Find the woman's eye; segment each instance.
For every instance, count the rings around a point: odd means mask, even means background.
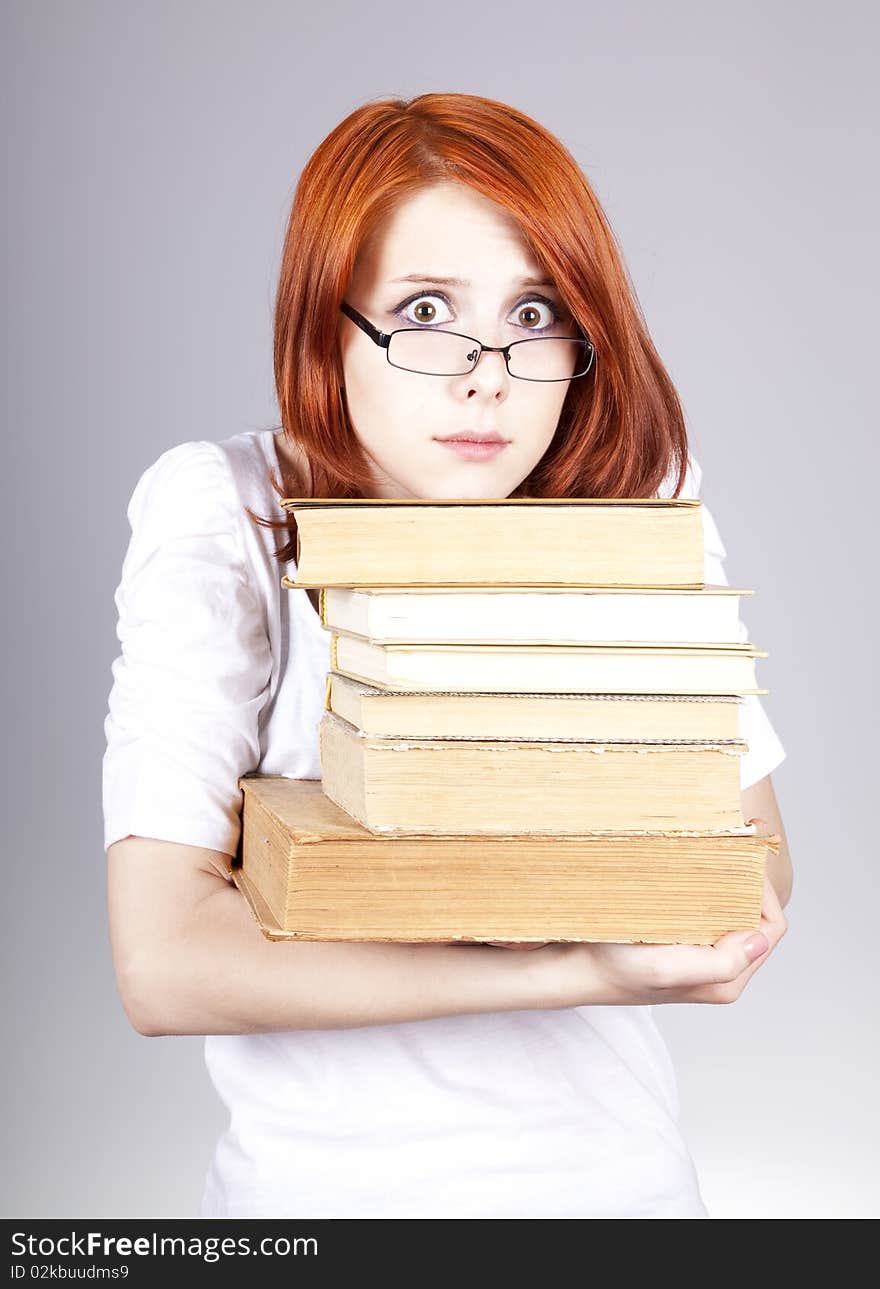
[[[439,318],[437,307],[432,301],[440,300],[448,307],[448,300],[442,295],[431,293],[432,294],[413,297],[409,300],[404,302],[395,312],[409,321],[420,324],[430,324],[449,320]]]
[[[515,311],[517,325],[529,330],[545,330],[559,321],[559,312],[552,302],[546,299],[531,300],[518,305]]]

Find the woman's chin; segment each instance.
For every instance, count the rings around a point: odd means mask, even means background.
[[[429,490],[424,495],[436,499],[493,500],[506,498],[516,485],[508,482],[499,471],[488,470],[484,465],[478,470],[464,468],[445,472],[441,475],[435,474],[426,484]]]

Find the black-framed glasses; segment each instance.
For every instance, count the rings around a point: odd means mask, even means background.
[[[587,337],[535,337],[496,347],[485,345],[473,337],[437,328],[402,328],[384,334],[344,300],[340,309],[379,346],[385,349],[389,364],[400,369],[429,375],[448,376],[467,374],[474,370],[483,352],[498,352],[503,355],[509,375],[518,379],[545,382],[569,380],[587,374],[592,365],[595,352],[592,342]]]

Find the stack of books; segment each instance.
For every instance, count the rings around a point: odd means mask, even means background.
[[[321,620],[331,632],[331,663],[319,728],[322,782],[245,777],[243,860],[267,935],[320,939],[712,942],[728,930],[759,926],[765,855],[780,839],[760,835],[741,813],[739,707],[747,693],[757,694],[756,659],[767,655],[739,637],[740,589],[703,584],[702,504],[692,499],[441,501],[286,499],[298,522],[296,576],[281,579],[286,588],[319,588]]]

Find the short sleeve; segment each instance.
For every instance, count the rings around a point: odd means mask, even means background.
[[[741,790],[751,786],[770,773],[784,760],[786,753],[758,695],[745,695],[739,707],[740,735],[748,744],[748,751],[740,758]],[[704,539],[704,584],[730,585],[723,563],[727,553],[714,518],[705,502],[701,498]],[[684,497],[699,497],[702,471],[696,460],[690,456],[687,476],[680,495]],[[738,641],[745,642],[749,640],[747,625],[740,619],[738,625]],[[757,669],[760,684],[760,658]]]
[[[259,715],[268,695],[272,664],[266,615],[250,577],[241,533],[241,506],[226,456],[215,442],[195,441],[169,448],[146,470],[136,484],[127,509],[131,533],[115,598],[121,651],[112,664],[112,683],[104,725],[103,800],[105,848],[129,834],[195,845],[236,855],[241,829],[240,776],[257,768],[260,758]]]

